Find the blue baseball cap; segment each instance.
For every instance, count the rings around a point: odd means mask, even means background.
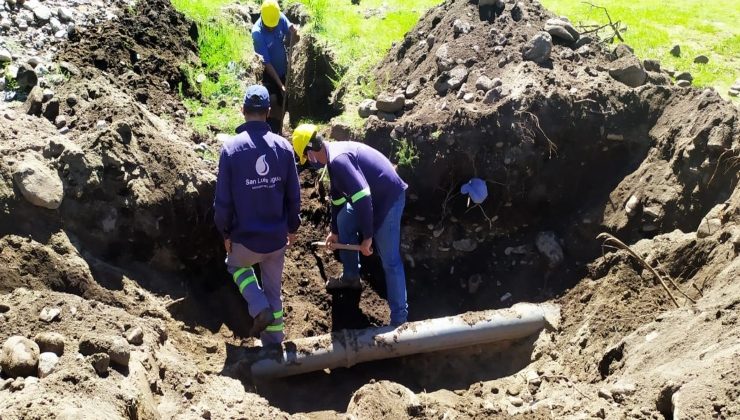
[[[270,97],[266,88],[261,85],[252,85],[247,88],[243,103],[244,108],[250,110],[267,110],[270,106]]]

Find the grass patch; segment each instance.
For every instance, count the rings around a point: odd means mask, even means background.
[[[419,160],[419,154],[418,150],[414,144],[410,140],[404,139],[400,139],[395,142],[397,147],[395,154],[396,161],[398,166],[402,168],[414,168]]]
[[[737,6],[737,0],[718,0],[711,2],[695,0],[679,0],[668,2],[661,0],[645,0],[638,2],[626,2],[614,0],[594,0],[594,4],[607,8],[613,20],[618,20],[627,25],[627,31],[622,35],[626,43],[635,49],[636,54],[642,58],[653,58],[661,60],[662,67],[691,72],[694,77],[694,86],[713,86],[726,98],[728,89],[740,75],[740,23],[740,10]],[[594,9],[580,0],[542,0],[543,5],[558,14],[568,16],[572,22],[586,24],[607,23],[603,10]],[[693,64],[694,57],[701,54],[710,58],[709,64]],[[681,57],[674,57],[668,52],[677,43],[681,48]]]
[[[222,13],[222,7],[234,2],[231,0],[172,0],[173,6],[197,24],[199,33],[198,46],[202,64],[201,68],[192,67],[185,70],[190,82],[199,92],[203,101],[184,98],[184,104],[191,114],[197,114],[189,120],[196,131],[205,133],[213,130],[231,132],[243,120],[236,106],[219,107],[219,102],[225,100],[228,104],[232,104],[234,98],[240,98],[243,92],[243,85],[238,76],[248,70],[253,51],[251,35],[245,27],[234,23]],[[199,74],[210,75],[201,83],[197,83]]]
[[[375,97],[384,87],[388,81],[375,80],[371,75],[373,69],[383,58],[394,42],[402,40],[406,33],[413,28],[422,14],[431,7],[441,4],[443,0],[362,0],[359,5],[353,5],[350,1],[314,0],[291,0],[286,3],[302,3],[312,17],[311,22],[306,29],[328,44],[335,53],[338,66],[346,70],[336,84],[348,86],[344,99],[348,111],[338,119],[353,126],[361,125],[363,120],[358,117],[354,106],[366,97]]]

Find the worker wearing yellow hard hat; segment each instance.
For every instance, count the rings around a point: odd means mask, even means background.
[[[400,229],[407,185],[399,176],[391,162],[381,153],[365,144],[351,141],[331,142],[325,141],[314,124],[302,124],[293,131],[293,148],[301,164],[306,164],[315,169],[326,166],[329,173],[332,206],[331,229],[326,238],[326,245],[334,250],[334,244],[360,245],[360,252],[367,256],[373,253],[373,247],[380,256],[384,271],[387,289],[387,300],[390,308],[392,325],[400,325],[407,321],[408,313],[405,274],[400,251]],[[359,252],[355,251],[340,250],[340,258],[344,270],[340,277],[330,279],[326,285],[327,289],[361,288]]]
[[[319,133],[318,135],[318,127],[312,124],[302,124],[293,131],[293,147],[301,165],[305,164],[307,160],[307,151],[314,151],[319,152],[323,143],[323,139]]]
[[[289,57],[286,48],[286,38],[289,38],[288,45],[298,38],[298,27],[290,22],[281,11],[277,0],[264,0],[261,6],[260,17],[252,29],[252,35],[254,50],[264,64],[262,83],[268,90],[271,100],[271,111],[268,121],[273,132],[280,134],[283,118],[286,93],[286,82],[289,65],[288,64]]]

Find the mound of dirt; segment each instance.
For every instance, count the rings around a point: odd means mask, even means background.
[[[198,29],[195,23],[189,21],[180,13],[174,10],[169,1],[146,1],[138,5],[135,12],[128,10],[121,13],[118,19],[108,21],[94,28],[73,34],[57,56],[57,60],[72,63],[84,78],[93,78],[102,73],[116,86],[131,92],[138,102],[148,105],[149,110],[157,114],[171,114],[184,109],[177,96],[178,89],[189,93],[188,80],[180,69],[182,64],[198,65],[200,61],[197,54]]]

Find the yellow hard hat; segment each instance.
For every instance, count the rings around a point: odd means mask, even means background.
[[[318,127],[312,124],[302,124],[295,129],[293,133],[292,140],[294,150],[299,159],[300,164],[305,164],[306,159],[305,150],[313,138],[317,135]]]
[[[280,7],[276,0],[265,0],[261,7],[261,14],[262,22],[266,27],[273,28],[277,26],[279,22],[280,18]]]

